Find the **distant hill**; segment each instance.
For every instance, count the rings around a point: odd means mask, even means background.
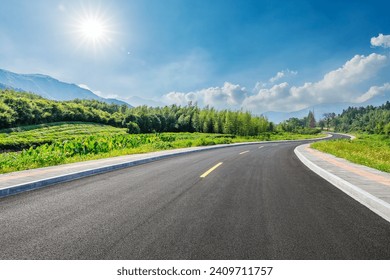
[[[263,115],[267,117],[271,121],[275,123],[279,123],[290,118],[298,118],[300,119],[307,116],[310,111],[314,111],[314,113],[316,120],[321,119],[324,113],[331,113],[333,112],[337,114],[341,113],[345,109],[346,109],[350,106],[360,106],[354,103],[335,103],[331,104],[321,104],[309,107],[298,111],[288,112],[276,112],[272,111],[266,112]]]
[[[126,101],[136,107],[139,106],[145,105],[151,107],[163,107],[167,105],[162,102],[157,101],[150,99],[143,98],[136,96],[132,96],[125,99]]]
[[[115,99],[108,99],[98,96],[88,89],[82,88],[77,85],[63,82],[49,76],[40,74],[18,74],[6,70],[0,69],[0,89],[10,88],[19,91],[24,91],[34,93],[48,99],[62,101],[77,99],[92,99],[114,104],[132,106],[125,102]]]
[[[308,115],[309,111],[314,111],[314,113],[316,120],[323,118],[323,113],[333,113],[340,114],[349,107],[364,107],[370,105],[375,106],[379,106],[386,103],[388,101],[390,101],[390,95],[388,92],[381,95],[378,95],[362,103],[350,103],[346,102],[336,103],[332,103],[320,104],[303,109],[298,111],[288,112],[279,112],[269,111],[262,114],[267,117],[269,121],[271,121],[275,123],[279,123],[290,118],[296,117],[297,118],[302,118]]]

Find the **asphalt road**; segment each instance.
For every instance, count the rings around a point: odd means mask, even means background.
[[[309,170],[298,160],[293,151],[299,143],[269,144],[219,149],[172,158],[104,174],[0,199],[0,259],[390,259],[390,224]]]

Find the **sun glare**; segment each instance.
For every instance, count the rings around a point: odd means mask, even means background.
[[[106,32],[106,28],[103,23],[96,19],[90,18],[92,19],[86,19],[82,21],[80,26],[80,30],[82,34],[86,39],[96,41],[104,39],[107,35]]]
[[[106,13],[102,13],[100,9],[93,10],[91,9],[83,9],[83,11],[75,18],[73,26],[73,30],[76,36],[74,38],[78,43],[79,46],[89,51],[93,50],[95,52],[103,50],[106,46],[112,42],[112,37],[114,33],[113,25],[110,19]]]

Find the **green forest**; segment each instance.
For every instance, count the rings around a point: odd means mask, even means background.
[[[58,122],[78,121],[105,124],[117,127],[127,128],[128,132],[133,134],[158,132],[189,132],[220,133],[247,136],[254,136],[266,132],[274,132],[274,125],[262,116],[254,116],[248,112],[227,110],[219,111],[208,107],[201,109],[197,106],[192,104],[183,107],[175,105],[154,108],[145,106],[131,108],[125,105],[120,106],[92,100],[56,101],[45,99],[37,95],[9,90],[0,90],[0,129],[11,128],[20,126]]]
[[[314,143],[310,146],[316,149],[348,160],[355,163],[365,165],[386,172],[390,172],[390,102],[387,102],[381,106],[351,107],[344,110],[341,114],[337,115],[333,113],[324,114],[323,125],[328,128],[332,128],[337,132],[344,132],[353,134],[358,137],[353,141],[345,139],[332,141],[326,141]]]
[[[190,103],[186,106],[180,106],[174,105],[156,108],[143,106],[133,108],[123,105],[110,104],[94,100],[55,101],[46,99],[34,94],[21,92],[6,89],[0,91],[0,129],[12,128],[21,126],[61,122],[90,122],[109,125],[126,129],[130,134],[147,133],[174,132],[193,132],[230,134],[244,136],[255,136],[263,133],[282,132],[289,132],[305,134],[314,134],[319,132],[318,127],[322,129],[332,127],[337,132],[360,132],[372,134],[390,134],[390,101],[378,107],[371,106],[363,107],[350,107],[338,115],[331,113],[324,114],[323,118],[316,122],[313,113],[309,112],[308,116],[302,119],[292,118],[279,124],[275,125],[262,116],[257,116],[245,111],[218,110],[209,107],[200,108],[195,104]]]
[[[324,114],[323,125],[327,127],[333,127],[335,132],[352,132],[373,134],[386,135],[390,135],[390,102],[388,101],[382,105],[377,107],[373,106],[361,107],[350,107],[342,112],[341,114],[337,115],[334,113],[330,113]]]

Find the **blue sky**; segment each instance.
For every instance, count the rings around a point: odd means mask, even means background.
[[[0,6],[0,68],[19,73],[40,73],[49,75],[63,81],[82,85],[105,97],[115,97],[132,103],[165,104],[185,104],[191,100],[201,105],[210,105],[217,108],[248,109],[255,113],[270,111],[293,111],[320,103],[333,102],[362,102],[371,97],[390,90],[389,52],[390,48],[390,3],[386,1],[274,1],[252,0],[154,0],[74,1],[14,0]],[[98,30],[85,30],[87,20],[93,20]]]

